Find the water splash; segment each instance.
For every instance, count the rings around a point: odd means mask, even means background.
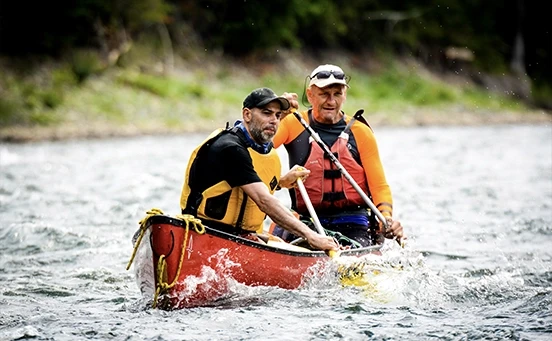
[[[446,295],[444,279],[427,267],[422,253],[410,249],[391,246],[382,248],[382,255],[371,254],[360,257],[340,257],[338,270],[342,287],[356,287],[366,299],[380,303],[403,303],[414,302],[418,304],[433,305],[442,302]]]

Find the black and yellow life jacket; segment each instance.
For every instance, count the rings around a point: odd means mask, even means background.
[[[194,179],[189,179],[193,168],[197,166],[197,161],[208,150],[209,146],[224,134],[237,134],[235,127],[231,129],[217,129],[200,145],[193,151],[187,169],[180,202],[183,214],[191,214],[204,221],[206,225],[213,221],[212,227],[217,228],[223,226],[225,230],[232,229],[239,232],[241,230],[261,232],[266,215],[246,193],[239,187],[232,188],[226,181],[221,181],[205,189],[193,189]],[[244,141],[253,162],[253,166],[259,177],[273,195],[279,181],[281,170],[280,159],[276,151],[272,148],[265,154],[256,151]],[[201,176],[201,171],[193,171],[197,176]],[[233,164],[226,167],[234,167]]]

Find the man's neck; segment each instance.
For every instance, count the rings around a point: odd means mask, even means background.
[[[246,140],[251,147],[258,152],[261,153],[265,154],[269,152],[271,148],[271,142],[266,143],[262,144],[263,143],[258,143],[252,136],[249,129],[248,125],[245,122],[241,121],[240,123],[236,122],[235,126],[238,126],[240,129],[244,134]]]

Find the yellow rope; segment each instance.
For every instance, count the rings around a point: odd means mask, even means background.
[[[187,229],[189,223],[192,223],[193,225],[194,230],[199,234],[204,234],[205,232],[205,228],[200,219],[197,218],[192,215],[186,214],[181,214],[174,216],[177,218],[186,222]]]
[[[139,221],[140,229],[140,233],[134,246],[133,252],[131,256],[131,258],[126,268],[127,272],[129,270],[132,263],[136,255],[139,245],[140,245],[146,230],[146,224],[149,219],[153,216],[158,215],[164,215],[163,211],[160,209],[156,208],[152,208],[146,212],[146,216],[142,219]]]
[[[182,244],[182,248],[176,275],[171,283],[169,284],[164,277],[166,277],[166,264],[165,255],[161,255],[158,261],[157,272],[157,285],[152,306],[156,308],[158,300],[160,294],[175,286],[180,276],[181,271],[184,258],[185,258],[186,246],[188,242],[190,224],[192,224],[193,229],[199,234],[205,233],[205,228],[201,222],[201,220],[191,215],[177,215],[176,217],[186,223],[184,242]]]

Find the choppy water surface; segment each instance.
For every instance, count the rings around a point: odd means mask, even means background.
[[[342,287],[332,278],[295,291],[237,286],[234,295],[214,306],[167,312],[148,308],[140,294],[132,272],[124,270],[133,250],[130,240],[146,210],[155,207],[176,215],[184,172],[190,152],[205,135],[37,143],[21,145],[0,144],[0,340],[30,339],[39,340],[360,340],[551,340],[552,328],[552,126],[449,127],[376,129],[385,169],[395,197],[395,216],[401,219],[410,238],[405,250],[387,244],[386,261],[403,263],[404,270],[389,268],[373,287]]]

